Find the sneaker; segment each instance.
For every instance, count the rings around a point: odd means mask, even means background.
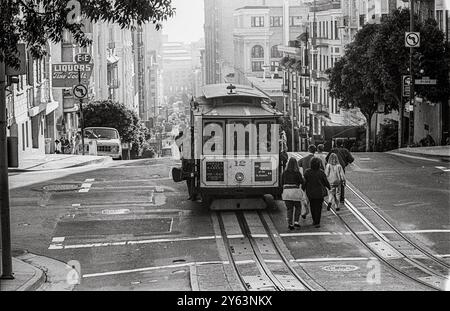
[[[288,228],[289,230],[293,230],[296,228],[292,225],[289,225]]]
[[[315,227],[316,228],[320,228],[321,227],[320,224],[316,224]]]
[[[332,205],[330,201],[327,205],[327,211],[330,211]]]
[[[301,227],[299,223],[297,221],[294,225],[295,228],[299,229]]]

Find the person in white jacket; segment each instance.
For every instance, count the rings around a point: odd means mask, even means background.
[[[328,163],[325,169],[325,175],[326,175],[332,189],[329,192],[329,198],[327,208],[328,211],[334,203],[336,211],[340,211],[340,203],[339,201],[341,189],[341,185],[345,185],[346,181],[345,178],[345,174],[343,169],[339,162],[338,156],[334,153],[330,155]]]

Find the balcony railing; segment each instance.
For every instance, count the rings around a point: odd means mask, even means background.
[[[329,115],[329,113],[327,109],[324,105],[317,103],[313,103],[311,108],[313,112],[318,114],[325,115],[325,116]]]

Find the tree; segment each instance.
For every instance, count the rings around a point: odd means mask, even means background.
[[[366,24],[356,35],[354,41],[347,46],[343,57],[335,64],[334,68],[328,71],[330,78],[330,94],[340,100],[340,106],[346,108],[358,107],[366,118],[367,124],[366,146],[369,147],[371,117],[377,110],[378,102],[384,102],[386,114],[403,106],[401,100],[401,76],[409,74],[409,49],[404,46],[404,38],[405,32],[409,31],[409,9],[403,9],[394,11],[379,24]],[[436,21],[431,19],[421,22],[415,15],[415,31],[419,31],[421,35],[421,44],[419,48],[414,49],[413,62],[413,72],[415,77],[428,76],[439,81],[436,86],[415,86],[415,94],[433,102],[446,101],[450,93],[449,74],[449,67],[446,59],[449,59],[449,50],[448,43],[444,43],[444,34],[437,27]],[[423,74],[419,71],[423,69]]]
[[[136,113],[125,106],[125,105],[109,100],[99,101],[92,102],[83,107],[85,122],[85,127],[109,127],[117,129],[121,138],[123,143],[133,143],[133,150],[138,152],[145,142],[150,138],[150,134],[147,128],[143,124]]]
[[[15,66],[19,64],[16,55],[17,50],[16,45],[21,41],[26,43],[33,56],[39,58],[46,54],[45,46],[49,40],[55,43],[61,42],[64,29],[69,31],[77,43],[84,47],[92,42],[84,33],[85,27],[84,21],[117,23],[122,28],[133,28],[149,22],[153,23],[158,31],[161,27],[160,22],[172,17],[175,11],[171,6],[171,0],[118,0],[112,1],[104,0],[6,0],[0,2],[0,62],[4,62],[9,66]]]
[[[346,109],[359,108],[361,112],[366,118],[366,150],[370,149],[371,125],[371,120],[378,107],[378,100],[381,96],[382,91],[379,84],[371,73],[371,71],[376,65],[370,55],[370,50],[371,44],[378,31],[379,25],[375,24],[366,24],[356,35],[354,41],[348,45],[345,50],[345,55],[337,61],[332,69],[327,70],[330,79],[329,84],[330,92],[331,96],[340,99],[339,106]]]
[[[409,62],[410,50],[404,46],[404,35],[410,28],[410,13],[408,9],[396,10],[381,22],[377,35],[374,39],[370,51],[370,56],[377,65],[370,70],[377,82],[381,85],[383,92],[383,100],[393,109],[398,110],[401,105],[401,76],[409,74]],[[445,100],[450,95],[450,89],[448,76],[449,68],[446,58],[448,59],[449,53],[448,43],[444,42],[444,33],[438,29],[436,21],[430,18],[422,23],[416,15],[415,18],[415,31],[420,32],[421,40],[420,48],[414,48],[413,61],[413,73],[416,78],[423,76],[427,76],[438,80],[437,85],[433,86],[428,85],[424,86],[415,85],[415,94],[434,102]],[[423,74],[419,71],[423,70]]]

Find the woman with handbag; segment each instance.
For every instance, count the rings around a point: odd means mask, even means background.
[[[313,220],[313,224],[316,228],[320,228],[321,213],[322,209],[322,205],[324,201],[324,197],[328,195],[327,188],[329,191],[331,187],[323,170],[321,170],[321,160],[318,158],[313,158],[311,161],[311,168],[307,170],[304,175],[305,183],[303,187],[306,191],[306,194],[310,202],[311,212]]]
[[[302,204],[305,200],[305,195],[301,188],[304,182],[297,163],[296,159],[291,157],[288,162],[287,169],[283,172],[281,180],[281,184],[283,188],[282,198],[285,203],[287,210],[287,219],[289,231],[295,228],[300,228],[299,220],[301,212],[301,208]]]

